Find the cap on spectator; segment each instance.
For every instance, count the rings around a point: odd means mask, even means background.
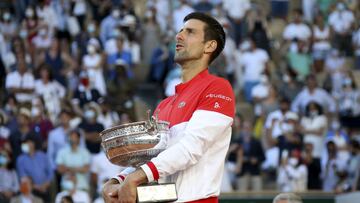
[[[31,113],[29,109],[23,107],[23,109],[22,107],[19,111],[19,115],[23,115],[29,118],[31,118]]]
[[[299,119],[297,114],[293,112],[287,112],[285,115],[285,119],[288,120],[292,120],[297,121]]]

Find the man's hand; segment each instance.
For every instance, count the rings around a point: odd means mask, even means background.
[[[142,169],[139,169],[134,172],[128,175],[125,179],[125,181],[120,184],[115,180],[113,179],[110,180],[106,183],[105,184],[103,188],[103,196],[106,203],[135,203],[136,201],[137,193],[136,189],[138,185],[142,184],[147,182],[147,177],[145,173],[144,173]]]
[[[118,196],[117,198],[117,191],[120,189],[121,185],[119,182],[113,179],[111,179],[105,183],[102,191],[103,197],[106,203],[113,203],[117,202]],[[116,197],[112,196],[113,193],[116,194]]]

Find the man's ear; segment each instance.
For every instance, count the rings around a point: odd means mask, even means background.
[[[205,48],[204,52],[207,53],[211,53],[215,51],[217,47],[217,43],[216,40],[211,40],[207,42],[206,41]]]

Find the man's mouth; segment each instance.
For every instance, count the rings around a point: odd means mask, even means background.
[[[180,44],[176,44],[176,50],[179,50],[184,47],[184,46]]]

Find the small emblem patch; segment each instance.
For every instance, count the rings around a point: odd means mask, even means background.
[[[178,104],[178,108],[182,108],[187,104],[183,101]]]
[[[220,108],[220,106],[218,102],[215,102],[214,107],[215,108]]]

